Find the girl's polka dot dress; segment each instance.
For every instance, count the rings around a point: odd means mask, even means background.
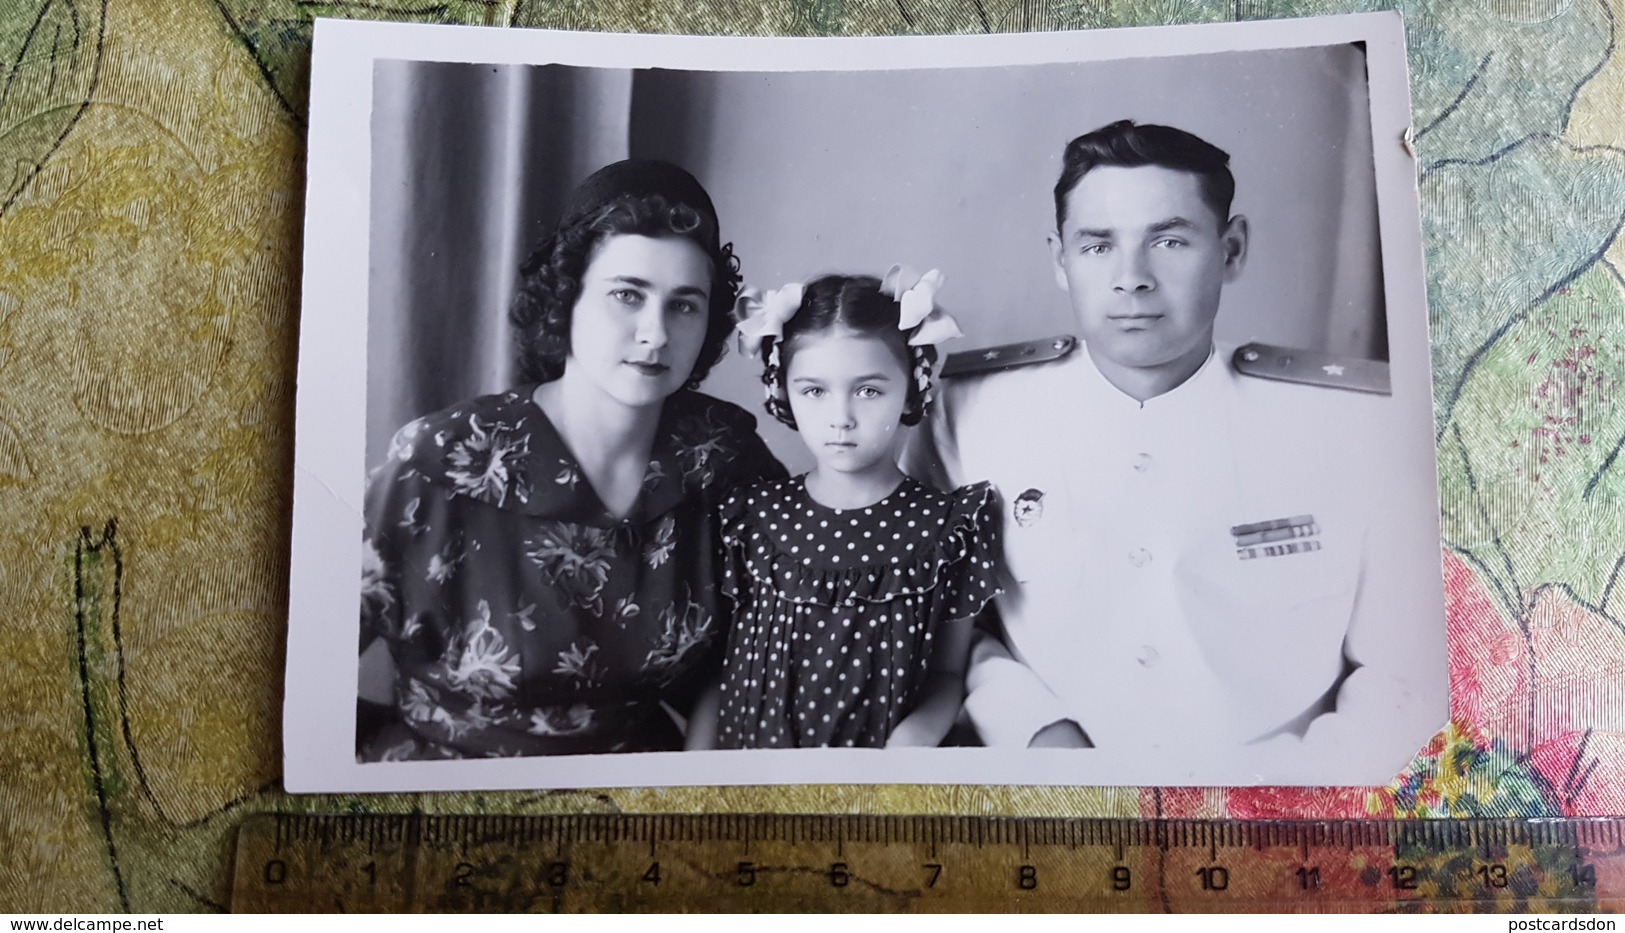
[[[944,494],[908,478],[891,494],[868,508],[832,509],[813,501],[801,477],[736,492],[723,507],[723,591],[736,605],[723,673],[718,745],[724,748],[820,747],[880,747],[915,704],[924,685],[934,636],[945,622],[974,616],[999,592],[999,513],[993,488],[985,482]]]

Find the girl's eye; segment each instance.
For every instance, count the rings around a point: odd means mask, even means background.
[[[672,303],[671,308],[677,314],[686,316],[700,313],[702,310],[698,304],[690,301],[678,301]]]
[[[610,291],[610,297],[619,302],[625,304],[637,304],[641,299],[641,293],[634,289],[624,288],[618,288]]]
[[[822,397],[824,393],[824,389],[816,386],[807,386],[802,389],[800,393],[803,397],[812,398]]]
[[[875,399],[884,396],[884,391],[874,386],[862,386],[857,391],[857,397],[865,399]]]

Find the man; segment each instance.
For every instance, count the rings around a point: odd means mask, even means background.
[[[1121,121],[1072,140],[1055,191],[1056,229],[1049,238],[1057,284],[1069,294],[1082,339],[1077,350],[1070,337],[961,355],[945,366],[942,400],[911,446],[910,465],[947,485],[991,479],[1004,501],[1008,594],[998,602],[1005,638],[983,637],[973,652],[966,709],[987,745],[1092,747],[1152,753],[1196,748],[1263,749],[1273,757],[1310,743],[1342,753],[1379,747],[1380,767],[1398,767],[1442,721],[1442,695],[1405,682],[1407,644],[1378,629],[1402,611],[1385,576],[1404,547],[1386,555],[1387,507],[1373,486],[1382,465],[1359,448],[1383,433],[1377,421],[1389,403],[1374,380],[1354,391],[1318,384],[1385,376],[1386,366],[1326,360],[1252,344],[1235,354],[1213,345],[1221,291],[1246,268],[1249,221],[1230,212],[1234,186],[1226,153],[1183,130]],[[1420,698],[1439,705],[1441,720],[1407,730],[1397,723]]]

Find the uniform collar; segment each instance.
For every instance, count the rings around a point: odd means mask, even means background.
[[[1152,410],[1160,417],[1176,416],[1182,412],[1197,412],[1211,409],[1211,403],[1229,388],[1229,373],[1215,348],[1210,346],[1209,354],[1200,368],[1184,382],[1169,391],[1141,402],[1124,393],[1102,375],[1087,352],[1087,347],[1080,342],[1077,354],[1082,389],[1089,394],[1095,404],[1115,413],[1129,414]]]

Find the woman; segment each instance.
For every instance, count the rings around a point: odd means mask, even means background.
[[[737,262],[721,240],[712,201],[692,175],[668,163],[633,160],[602,168],[575,190],[555,232],[526,260],[510,317],[516,329],[523,385],[423,417],[399,430],[385,464],[369,478],[363,563],[362,695],[379,694],[388,703],[362,712],[357,751],[361,760],[589,753],[681,748],[682,735],[667,706],[683,710],[714,669],[725,633],[715,585],[716,504],[735,485],[784,476],[742,409],[692,391],[723,353],[738,285]]]

